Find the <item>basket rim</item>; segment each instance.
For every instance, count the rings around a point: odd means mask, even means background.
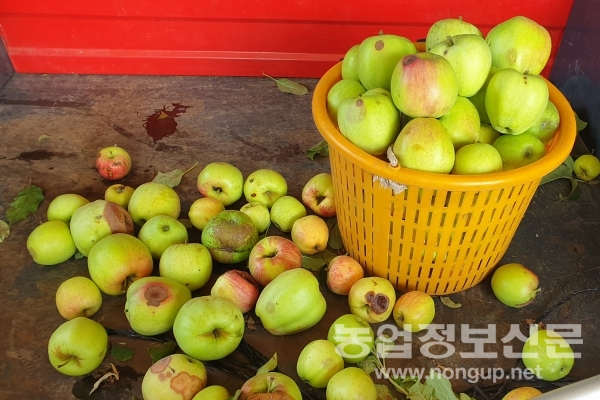
[[[560,125],[553,139],[546,147],[550,149],[545,156],[531,164],[513,170],[479,175],[460,175],[444,174],[421,171],[399,167],[393,167],[387,162],[371,155],[358,148],[342,135],[331,121],[327,112],[326,101],[328,91],[337,81],[341,80],[341,61],[330,68],[318,82],[313,94],[312,105],[312,112],[314,121],[323,138],[339,153],[348,160],[374,175],[399,182],[408,186],[414,186],[442,190],[485,190],[504,188],[537,180],[552,171],[565,161],[570,154],[575,142],[577,131],[574,113],[568,101],[560,91],[550,82],[544,78],[548,86],[549,92],[549,98],[557,107],[560,117]]]

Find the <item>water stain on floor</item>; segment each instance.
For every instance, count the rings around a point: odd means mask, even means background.
[[[177,127],[177,123],[175,119],[185,112],[191,106],[187,106],[180,103],[172,103],[172,106],[164,106],[160,109],[155,110],[155,112],[147,117],[143,125],[146,130],[148,135],[152,138],[155,143],[175,133]]]

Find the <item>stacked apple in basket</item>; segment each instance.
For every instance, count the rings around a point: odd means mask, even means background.
[[[538,75],[545,67],[551,51],[551,37],[546,29],[534,21],[521,15],[496,25],[485,37],[477,27],[460,19],[442,19],[431,26],[426,37],[425,51],[419,52],[413,42],[401,36],[386,34],[370,37],[349,49],[342,63],[342,79],[333,86],[327,95],[327,106],[330,117],[337,124],[342,135],[359,148],[374,156],[384,156],[389,148],[402,167],[430,172],[461,174],[483,174],[510,170],[527,165],[543,157],[548,143],[557,131],[560,121],[558,110],[549,98],[549,91],[545,80]]]

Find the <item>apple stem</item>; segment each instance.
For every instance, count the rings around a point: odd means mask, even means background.
[[[453,46],[454,44],[454,42],[451,36],[447,36],[447,40],[448,40],[450,46]]]

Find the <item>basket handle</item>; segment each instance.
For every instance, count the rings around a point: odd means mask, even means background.
[[[373,175],[373,182],[379,181],[381,187],[386,188],[391,188],[394,196],[401,193],[408,188],[406,185],[390,179],[386,179],[376,175]],[[399,164],[397,158],[393,152],[393,147],[391,144],[387,149],[387,156],[389,163],[390,168],[399,169]]]

